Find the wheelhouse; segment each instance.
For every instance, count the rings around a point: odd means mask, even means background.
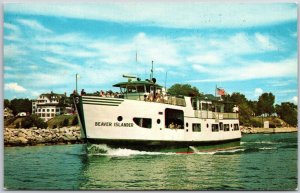
[[[141,100],[146,100],[148,96],[149,97],[155,97],[155,95],[162,95],[162,86],[159,85],[155,83],[155,79],[142,81],[138,78],[134,76],[124,76],[123,74],[123,77],[127,77],[129,81],[125,82],[121,82],[114,85],[112,86],[117,87],[119,87],[122,95],[124,99]],[[149,95],[153,95],[154,96],[149,96]]]

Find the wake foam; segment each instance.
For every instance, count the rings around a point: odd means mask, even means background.
[[[123,148],[112,148],[110,147],[105,144],[91,144],[87,149],[88,154],[90,155],[94,155],[113,156],[123,156],[142,155],[173,155],[177,153],[169,152],[152,152],[135,150]]]

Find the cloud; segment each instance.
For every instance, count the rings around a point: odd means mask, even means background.
[[[16,58],[27,54],[27,50],[26,52],[25,50],[20,48],[19,46],[15,45],[4,45],[4,58],[8,59],[9,58]]]
[[[21,24],[30,28],[34,30],[45,32],[51,33],[52,31],[49,29],[45,27],[38,22],[34,20],[22,19],[18,19],[17,21]]]
[[[68,68],[74,70],[81,70],[81,67],[78,65],[67,62],[66,61],[61,59],[48,56],[47,56],[43,58],[43,60],[51,64],[53,64],[60,68]]]
[[[247,34],[244,32],[240,32],[233,35],[226,37],[216,37],[208,39],[210,47],[215,48],[214,52],[218,51],[222,51],[224,55],[234,55],[232,54],[239,55],[261,53],[269,51],[274,51],[278,50],[278,46],[279,42],[274,38],[269,35],[265,34],[257,33],[253,34],[255,35]]]
[[[84,4],[76,3],[71,5],[67,4],[6,4],[4,8],[4,12],[21,13],[36,15],[41,15],[65,17],[70,18],[98,20],[105,20],[115,22],[138,23],[154,26],[176,28],[208,28],[206,27],[222,28],[249,27],[266,25],[285,22],[297,19],[297,4],[293,3],[244,3],[228,3],[224,4],[208,3],[194,2],[188,3],[184,2],[174,2],[170,3],[166,1],[158,2],[147,2],[133,1],[124,3],[104,1],[98,4],[92,3]]]
[[[297,105],[298,103],[298,98],[299,97],[295,96],[292,98],[292,102]]]
[[[260,45],[261,48],[267,50],[274,50],[278,49],[277,46],[273,43],[271,41],[269,36],[260,34],[261,33],[255,33],[255,37],[257,41]]]
[[[263,93],[263,89],[259,88],[256,88],[254,92],[254,94],[257,98],[259,96]]]
[[[7,90],[17,92],[26,92],[26,89],[18,84],[19,83],[8,83],[4,85],[6,91]]]
[[[256,79],[282,77],[297,77],[297,58],[290,58],[292,59],[287,59],[276,62],[251,61],[243,61],[238,65],[222,68],[222,74],[218,73],[218,69],[215,68],[205,69],[207,73],[211,75],[212,78],[203,79],[197,80],[192,80],[188,82],[203,82],[230,81],[247,80]],[[202,68],[199,72],[203,72]],[[197,67],[193,69],[198,70]]]
[[[219,63],[223,61],[223,58],[219,55],[215,53],[210,52],[205,54],[195,55],[191,56],[186,59],[188,62],[200,64],[221,64]]]
[[[202,73],[203,72],[204,73],[209,71],[210,70],[202,65],[197,64],[193,64],[192,67],[192,68],[198,72]]]
[[[14,24],[6,23],[4,21],[4,28],[7,29],[14,31],[15,31],[19,32],[19,28],[15,25]]]

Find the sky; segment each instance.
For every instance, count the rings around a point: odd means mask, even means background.
[[[154,76],[159,84],[169,87],[176,83],[183,84],[189,84],[198,88],[200,92],[207,94],[214,94],[216,86],[224,89],[226,93],[240,92],[246,96],[248,100],[257,100],[262,93],[271,92],[275,95],[275,103],[288,102],[298,103],[298,79],[297,22],[297,3],[206,3],[194,1],[183,2],[177,1],[132,1],[127,2],[117,1],[100,1],[96,3],[48,3],[4,4],[4,29],[3,33],[4,67],[4,99],[23,98],[36,99],[40,94],[54,92],[71,94],[76,86],[76,74],[78,74],[78,90],[84,89],[90,93],[102,90],[108,90],[119,91],[111,85],[126,80],[121,76],[125,74],[136,75],[143,79],[149,78],[151,69],[151,62],[154,61]]]

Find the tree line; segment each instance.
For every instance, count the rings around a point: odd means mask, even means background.
[[[230,112],[234,105],[238,105],[239,109],[239,119],[241,125],[253,126],[257,126],[261,127],[263,123],[256,118],[261,116],[262,120],[265,117],[269,117],[273,116],[278,117],[284,121],[288,124],[292,126],[297,126],[297,113],[298,113],[297,109],[297,105],[290,102],[283,102],[280,104],[275,104],[275,96],[271,93],[264,93],[260,95],[257,101],[248,100],[245,95],[238,92],[234,92],[231,95],[227,94],[221,96],[223,101],[228,104],[225,107],[225,111]],[[200,93],[198,89],[188,84],[175,84],[168,89],[168,93],[172,95],[179,95],[196,97],[200,97],[204,95],[203,93]]]
[[[247,99],[243,93],[235,92],[230,95],[228,94],[222,96],[222,100],[227,103],[225,111],[230,111],[233,107],[234,103],[239,106],[239,117],[241,125],[258,126],[262,126],[262,122],[258,121],[257,117],[265,117],[276,116],[280,118],[288,124],[292,126],[297,126],[297,105],[290,102],[283,102],[280,104],[274,104],[275,100],[275,96],[271,93],[264,93],[260,95],[257,101],[252,101]],[[20,112],[27,112],[32,113],[32,100],[26,99],[14,99],[10,101],[8,99],[4,99],[4,108],[8,107],[12,110],[14,115],[16,115]],[[173,95],[178,95],[200,97],[204,95],[195,87],[193,87],[189,84],[175,84],[168,89],[168,94]],[[59,101],[59,105],[66,106],[73,106],[71,97],[64,97]]]

